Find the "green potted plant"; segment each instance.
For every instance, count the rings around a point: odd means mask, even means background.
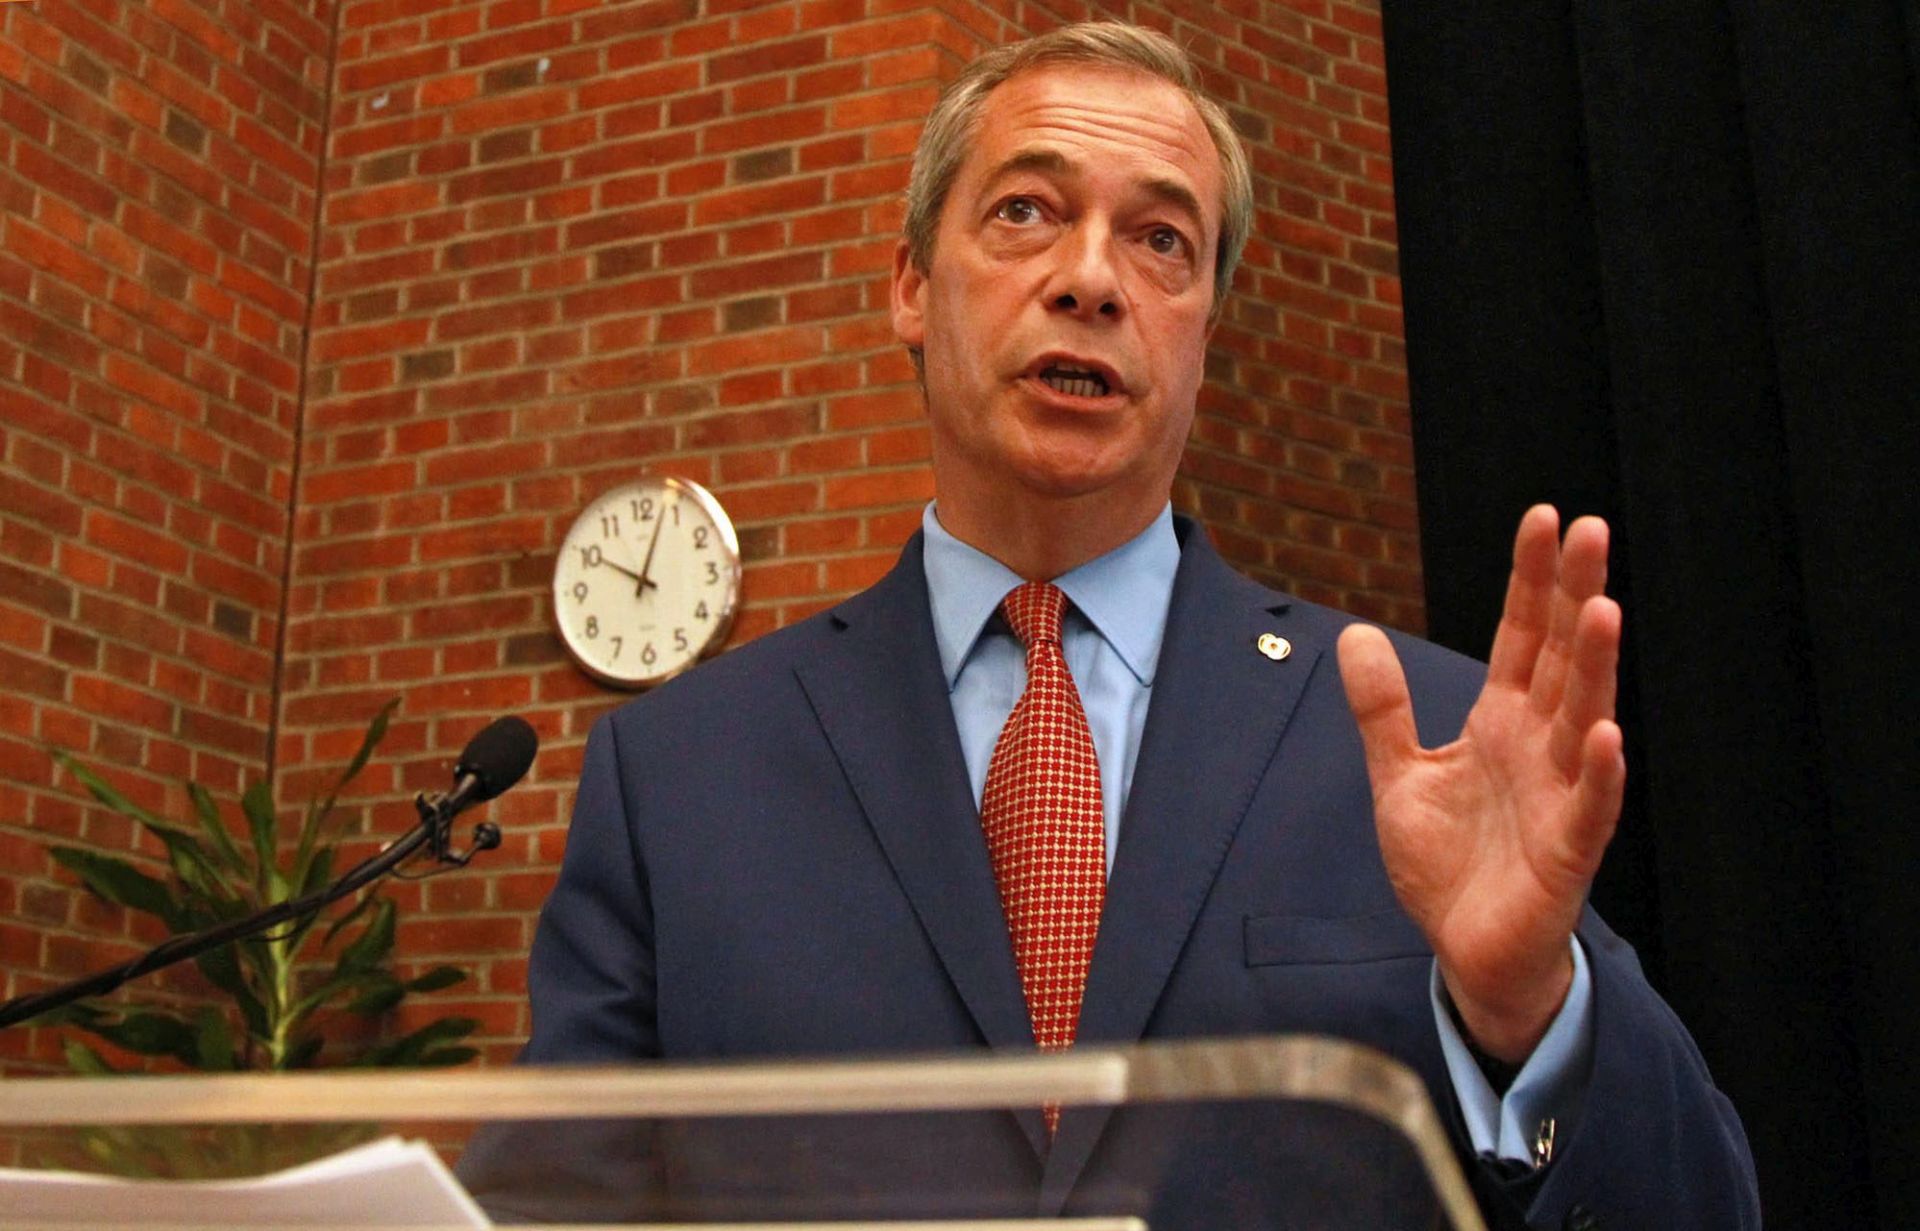
[[[126,1050],[205,1072],[282,1071],[327,1066],[443,1066],[464,1063],[478,1053],[461,1041],[479,1025],[469,1017],[443,1016],[397,1038],[368,1043],[343,1038],[332,1028],[350,1020],[370,1021],[390,1012],[410,994],[438,991],[464,981],[466,972],[443,964],[404,981],[391,969],[397,907],[373,885],[333,916],[310,915],[197,956],[193,962],[225,1000],[189,1010],[156,1005],[122,1007],[84,1001],[42,1016],[40,1023],[65,1025]],[[343,832],[330,822],[340,791],[364,768],[387,729],[397,698],[375,715],[358,750],[329,792],[311,801],[289,841],[282,841],[269,781],[256,781],[239,802],[249,830],[245,849],[229,832],[211,795],[197,783],[186,783],[196,820],[191,828],[161,818],[135,803],[64,751],[52,754],[95,798],[157,838],[165,849],[171,875],[162,879],[117,856],[74,846],[52,846],[50,855],[103,900],[157,919],[175,936],[193,933],[314,892],[331,881]],[[81,1140],[86,1162],[126,1174],[196,1176],[245,1174],[298,1161],[372,1137],[374,1125],[249,1126],[245,1132],[91,1130]],[[96,1047],[70,1034],[63,1039],[64,1055],[74,1071],[95,1075],[119,1072]]]

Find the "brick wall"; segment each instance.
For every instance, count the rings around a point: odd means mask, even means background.
[[[136,845],[129,828],[54,780],[44,747],[56,744],[116,770],[115,781],[137,801],[180,816],[187,808],[180,780],[189,774],[227,795],[264,770],[273,705],[330,27],[324,12],[271,0],[33,0],[0,6],[0,618],[0,971],[8,991],[75,974],[134,952],[125,921],[58,882],[40,843],[75,840],[120,853]],[[0,1034],[0,1060],[49,1055],[50,1039],[18,1030]]]
[[[389,696],[406,698],[384,752],[351,800],[368,844],[409,824],[413,790],[438,788],[465,737],[496,712],[521,711],[542,731],[543,751],[530,782],[493,807],[508,844],[469,872],[395,890],[412,910],[400,941],[410,959],[470,963],[476,980],[419,1008],[480,1015],[497,1058],[525,1033],[524,960],[535,909],[552,881],[586,727],[620,697],[575,671],[549,630],[546,591],[557,541],[578,509],[607,485],[643,472],[682,474],[715,489],[740,528],[747,575],[736,643],[804,616],[867,584],[889,565],[931,491],[925,430],[910,367],[886,326],[887,274],[917,125],[941,84],[980,48],[1091,14],[1081,6],[822,0],[744,4],[689,0],[343,0],[332,79],[305,399],[282,427],[278,480],[292,480],[287,632],[275,744],[284,804],[298,803],[348,756],[367,718]],[[1253,148],[1259,223],[1209,359],[1209,382],[1175,500],[1205,516],[1226,553],[1266,580],[1410,628],[1421,622],[1377,6],[1310,3],[1113,8],[1189,43]],[[0,849],[0,889],[44,881],[44,867]],[[69,794],[34,783],[25,794],[76,813]],[[251,611],[266,651],[276,591]],[[51,646],[18,647],[35,671],[53,671]],[[56,563],[35,576],[72,585]]]

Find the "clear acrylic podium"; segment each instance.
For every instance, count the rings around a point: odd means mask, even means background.
[[[1054,1055],[973,1052],[928,1058],[397,1071],[335,1071],[290,1075],[11,1078],[0,1082],[0,1134],[13,1166],[98,1168],[105,1159],[173,1180],[208,1175],[211,1163],[251,1171],[283,1167],[388,1133],[425,1140],[451,1160],[494,1220],[579,1227],[824,1228],[845,1231],[1233,1231],[1256,1228],[1485,1230],[1423,1083],[1404,1065],[1362,1046],[1316,1037],[1256,1037],[1077,1049]],[[303,1225],[243,1218],[235,1225],[422,1226],[408,1209],[335,1221],[317,1198]],[[159,1196],[137,1225],[169,1227],[168,1198]],[[1042,1107],[1059,1107],[1058,1133],[1049,1139]],[[0,1230],[24,1225],[0,1208]]]

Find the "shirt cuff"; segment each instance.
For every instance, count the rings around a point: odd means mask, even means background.
[[[1453,1021],[1444,999],[1445,993],[1436,962],[1430,976],[1430,998],[1444,1057],[1474,1152],[1536,1166],[1547,1160],[1535,1157],[1543,1121],[1572,1124],[1586,1092],[1592,1044],[1591,976],[1582,947],[1575,938],[1571,942],[1574,973],[1565,1001],[1543,1037],[1516,1076],[1503,1098],[1495,1094]]]

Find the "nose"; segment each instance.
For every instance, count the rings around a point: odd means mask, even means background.
[[[1114,257],[1111,231],[1099,222],[1087,221],[1072,229],[1057,247],[1058,261],[1046,285],[1046,299],[1051,309],[1083,320],[1120,318],[1123,301]]]

